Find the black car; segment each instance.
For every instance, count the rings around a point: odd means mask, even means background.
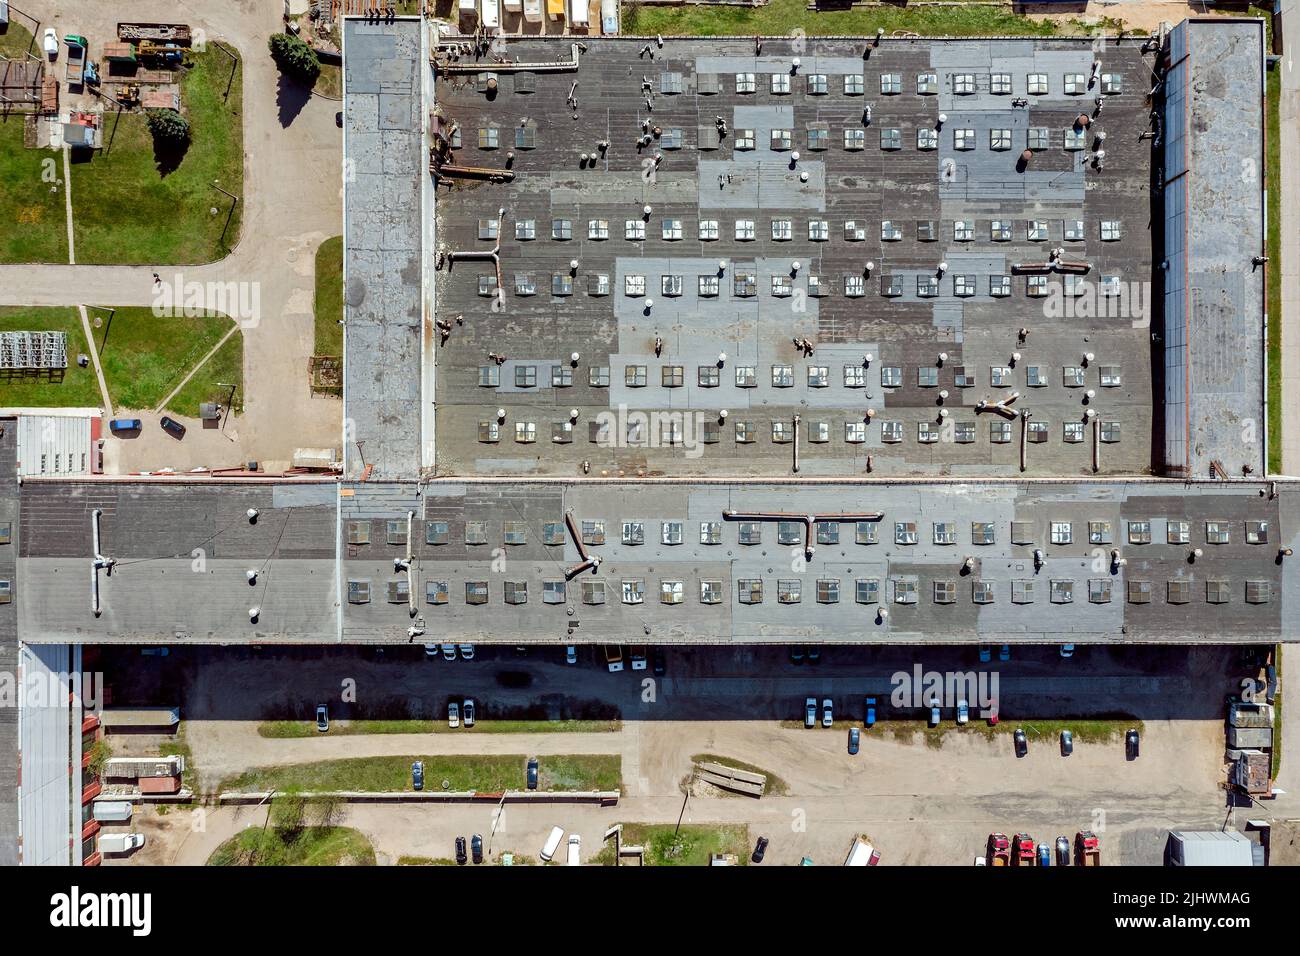
[[[1073,751],[1073,738],[1072,731],[1067,729],[1060,732],[1060,749],[1062,756],[1070,756]]]
[[[483,861],[483,843],[481,835],[473,834],[470,844],[471,848],[472,860],[474,864],[481,864]]]
[[[419,791],[423,790],[424,776],[424,765],[422,761],[415,761],[412,765],[412,784],[414,790]]]
[[[751,857],[752,862],[756,864],[761,863],[763,859],[769,843],[768,837],[760,836],[757,841],[756,845]]]
[[[165,416],[161,418],[160,424],[164,431],[165,431],[177,440],[183,439],[186,432],[186,426],[169,417]]]
[[[1126,755],[1127,759],[1132,760],[1137,759],[1139,755],[1139,732],[1135,729],[1129,729],[1126,733],[1125,737]]]
[[[1027,755],[1027,738],[1023,729],[1017,728],[1013,736],[1015,752],[1018,759]]]
[[[539,763],[537,758],[530,758],[527,762],[527,789],[532,790],[536,790],[538,786]]]
[[[1056,862],[1058,866],[1070,866],[1070,844],[1068,839],[1064,836],[1058,836],[1055,842],[1056,858]]]
[[[458,865],[465,865],[468,859],[466,851],[466,839],[462,836],[457,836],[455,842],[455,860]]]
[[[816,646],[807,646],[805,649],[807,662],[810,664],[815,664],[819,663],[821,654],[820,648]]]
[[[663,677],[666,673],[666,656],[662,649],[657,648],[653,651],[652,660],[652,664],[653,672],[656,677]]]

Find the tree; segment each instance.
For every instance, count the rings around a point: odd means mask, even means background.
[[[304,85],[309,87],[314,85],[321,71],[320,61],[315,51],[307,44],[297,37],[284,33],[279,33],[271,36],[269,40],[270,53],[282,73]]]
[[[147,110],[147,123],[157,148],[182,148],[189,143],[191,134],[189,122],[174,109],[165,108]]]

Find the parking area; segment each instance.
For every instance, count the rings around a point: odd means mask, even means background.
[[[990,831],[1029,832],[1044,842],[1086,828],[1101,834],[1103,863],[1158,863],[1169,827],[1218,825],[1222,819],[1222,699],[1232,687],[1241,652],[1227,649],[1081,648],[1066,661],[1055,648],[1017,648],[1009,661],[981,664],[975,649],[827,648],[817,664],[791,664],[787,648],[698,649],[668,653],[662,678],[649,671],[607,673],[598,648],[581,650],[578,664],[566,665],[563,649],[476,648],[473,661],[430,658],[418,647],[360,651],[342,648],[318,652],[193,649],[144,658],[126,648],[100,651],[115,702],[140,702],[177,692],[200,791],[246,769],[351,757],[420,754],[575,754],[619,754],[624,794],[617,807],[508,806],[493,847],[534,856],[553,824],[581,833],[585,858],[597,852],[604,829],[615,823],[674,823],[685,802],[685,823],[743,823],[771,840],[768,863],[841,862],[853,835],[867,833],[883,851],[882,863],[970,864]],[[305,713],[303,705],[328,701],[335,721],[376,697],[403,702],[409,713],[445,718],[446,702],[469,696],[489,715],[494,707],[529,708],[530,713],[616,707],[619,730],[595,732],[320,734],[284,739],[259,735],[261,721]],[[1016,758],[1009,733],[993,733],[977,716],[962,730],[945,709],[942,734],[920,734],[919,710],[896,711],[889,702],[890,676],[920,663],[926,671],[997,669],[1003,721],[1037,727],[1025,757]],[[492,831],[494,804],[350,806],[344,820],[370,837],[380,861],[451,857],[455,836]],[[193,833],[187,808],[143,815],[140,825],[155,837],[134,862],[192,862],[261,813],[227,808],[204,810],[205,832]],[[782,782],[783,792],[754,799],[683,787],[701,753],[759,767]],[[1072,756],[1061,757],[1054,729],[1076,719],[1119,715],[1142,722],[1141,758],[1128,761],[1122,740],[1077,740]],[[800,727],[803,699],[831,697],[837,716],[833,729]],[[847,726],[862,723],[863,697],[872,692],[879,701],[877,726],[863,735],[858,755],[847,754]],[[345,688],[355,688],[355,702],[339,699]],[[131,683],[118,678],[129,663]]]

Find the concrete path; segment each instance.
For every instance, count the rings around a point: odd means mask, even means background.
[[[232,255],[216,263],[189,267],[50,265],[0,265],[0,305],[152,305],[154,268],[169,285],[179,273],[187,283],[256,282],[260,290],[261,319],[244,326],[244,415],[226,431],[237,435],[237,442],[192,443],[126,442],[105,458],[123,471],[146,470],[165,465],[181,470],[198,465],[221,466],[258,458],[270,469],[287,464],[295,447],[339,445],[342,407],[337,400],[312,397],[306,366],[313,347],[314,253],[321,241],[341,232],[341,133],[334,118],[340,103],[309,96],[285,127],[280,118],[296,111],[298,102],[282,104],[278,73],[266,50],[268,37],[283,27],[279,0],[137,0],[126,5],[115,0],[84,0],[74,5],[47,0],[30,0],[23,7],[60,33],[83,33],[97,44],[114,35],[116,21],[126,16],[142,21],[185,21],[207,31],[207,39],[236,47],[243,59],[245,172],[242,235]],[[150,413],[138,413],[149,432],[160,432]]]

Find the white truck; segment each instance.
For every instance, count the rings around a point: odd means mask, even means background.
[[[130,832],[132,833],[114,833],[101,836],[98,841],[98,848],[101,853],[128,853],[143,846],[145,842],[145,834]]]

